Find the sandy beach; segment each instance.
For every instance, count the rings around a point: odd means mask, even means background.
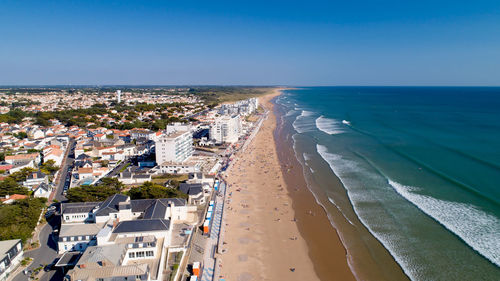
[[[233,164],[227,175],[227,181],[230,186],[225,208],[225,225],[224,252],[219,258],[222,265],[220,272],[221,278],[240,281],[263,280],[355,280],[347,264],[346,253],[335,231],[331,227],[325,214],[319,206],[311,206],[312,211],[305,208],[294,208],[292,192],[304,192],[303,196],[313,197],[305,187],[300,191],[294,186],[287,185],[285,179],[290,171],[286,164],[280,163],[274,135],[276,127],[276,116],[272,113],[273,104],[269,101],[281,93],[277,89],[271,94],[260,98],[260,103],[271,112],[256,137],[244,152],[237,154]],[[299,230],[299,220],[310,220],[319,223],[327,223],[319,230],[328,229],[324,242],[324,249],[311,249]],[[325,260],[317,260],[318,256]]]

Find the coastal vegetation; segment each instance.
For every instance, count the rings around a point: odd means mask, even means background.
[[[27,198],[29,199],[18,200],[11,204],[0,205],[0,240],[20,239],[24,242],[31,237],[33,231],[37,224],[40,214],[46,203],[46,198]]]
[[[205,87],[198,87],[190,88],[189,93],[197,95],[201,97],[205,104],[209,105],[209,107],[213,107],[219,104],[227,102],[232,102],[260,96],[266,94],[272,88],[268,87],[249,87],[227,86],[207,86]]]
[[[133,199],[149,199],[170,198],[187,198],[187,195],[181,192],[175,188],[171,188],[149,182],[147,182],[142,185],[138,187],[133,187],[128,191],[128,195]]]
[[[125,186],[116,178],[103,178],[98,185],[84,186],[76,187],[69,189],[66,196],[69,202],[87,202],[104,201],[108,197],[117,193],[121,193]]]
[[[30,191],[26,187],[19,183],[25,181],[28,175],[32,172],[37,171],[30,168],[24,168],[22,170],[9,175],[4,179],[0,183],[0,196],[4,197],[3,196],[15,194],[28,195]]]
[[[147,199],[170,198],[187,198],[187,195],[181,192],[176,188],[167,187],[150,182],[146,182],[139,186],[130,188],[127,192],[125,189],[125,185],[116,178],[103,178],[98,185],[76,187],[69,189],[66,196],[69,202],[88,202],[103,201],[108,197],[117,193],[125,194],[131,197],[131,199]]]

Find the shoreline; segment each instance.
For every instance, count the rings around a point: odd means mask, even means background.
[[[225,206],[226,217],[224,223],[224,244],[222,253],[218,258],[222,266],[218,277],[228,280],[248,281],[259,280],[356,280],[347,262],[346,251],[335,229],[331,225],[325,212],[317,203],[304,183],[298,192],[294,186],[301,180],[305,182],[302,172],[296,173],[288,173],[287,162],[283,162],[283,154],[295,160],[295,155],[288,154],[292,148],[283,149],[277,136],[279,119],[272,100],[282,94],[281,89],[274,89],[272,93],[259,98],[269,112],[254,140],[250,144],[244,153],[236,155],[233,166],[225,178],[230,187]],[[310,227],[312,232],[320,233],[320,244],[313,242],[303,226]],[[307,214],[311,208],[315,215]],[[295,169],[302,166],[295,164]]]
[[[348,280],[344,278],[335,279],[331,275],[334,271],[337,275],[338,269],[332,269],[339,264],[332,262],[331,252],[343,251],[343,265],[347,264],[348,269],[352,277],[359,280],[410,280],[395,259],[389,252],[369,231],[360,221],[357,217],[349,221],[341,211],[335,206],[325,202],[329,197],[323,198],[323,191],[314,184],[306,181],[305,168],[297,158],[292,137],[295,132],[291,124],[281,122],[274,135],[279,157],[293,203],[293,208],[303,219],[297,222],[299,230],[307,243],[310,258],[314,261],[315,269],[321,280]],[[344,186],[336,174],[329,182],[336,191],[338,196],[348,198]],[[281,119],[287,113],[281,111],[282,107],[278,105],[274,107],[275,117]],[[315,216],[308,215],[310,210]],[[348,200],[349,208],[353,208]]]
[[[274,140],[284,178],[291,198],[293,203],[292,205],[297,217],[297,224],[300,233],[307,243],[309,257],[314,263],[314,269],[321,280],[356,280],[355,273],[348,263],[348,253],[336,229],[332,224],[325,210],[317,200],[307,184],[303,172],[303,168],[296,158],[291,137],[286,129],[281,125],[276,128],[274,135]],[[274,105],[273,110],[273,114],[276,119],[280,118],[284,113],[278,113],[279,109],[273,100]]]

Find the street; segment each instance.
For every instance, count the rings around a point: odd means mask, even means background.
[[[124,167],[129,163],[131,162],[131,159],[127,159],[123,161],[112,170],[106,177],[110,177],[111,178],[119,175],[120,174],[120,170]]]
[[[71,139],[66,153],[67,155],[63,164],[60,170],[61,176],[60,174],[60,179],[58,184],[56,187],[55,194],[56,195],[52,198],[60,202],[65,202],[66,198],[63,194],[65,184],[69,185],[70,184],[65,182],[69,174],[68,169],[68,167],[73,167],[74,159],[75,161],[74,154],[74,149],[76,144],[75,140]]]
[[[57,243],[54,241],[52,233],[55,228],[59,228],[60,222],[60,216],[56,215],[51,218],[49,222],[40,230],[39,237],[40,247],[37,249],[25,252],[24,256],[32,258],[33,260],[32,264],[27,269],[28,271],[32,271],[36,268],[50,264],[54,262],[58,255],[57,252]],[[73,167],[74,158],[74,154],[73,150],[76,143],[74,140],[70,140],[66,154],[65,161],[60,170],[60,179],[51,198],[58,200],[60,202],[64,202],[67,198],[62,194],[66,183],[66,179],[68,175],[68,167]],[[41,276],[39,280],[43,281],[54,280],[63,280],[63,273],[59,270],[57,271],[53,270],[46,272],[42,268],[41,272]],[[29,275],[25,275],[22,271],[11,280],[16,281],[24,281],[29,280]]]
[[[60,216],[54,216],[49,223],[45,225],[42,229],[39,234],[40,246],[39,248],[31,251],[26,251],[24,255],[26,257],[31,257],[33,260],[32,264],[26,269],[32,272],[36,268],[43,267],[54,262],[58,255],[57,252],[57,246],[56,242],[52,239],[52,234],[54,227],[59,227]],[[42,268],[41,273],[40,281],[59,280],[63,280],[63,273],[59,270],[57,271],[53,270],[48,272],[44,272]],[[26,275],[22,272],[21,272],[11,280],[16,281],[25,281],[29,280],[29,275]]]

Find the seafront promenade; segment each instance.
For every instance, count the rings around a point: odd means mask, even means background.
[[[218,190],[214,198],[214,205],[215,209],[212,218],[212,223],[209,234],[209,238],[206,245],[204,255],[204,259],[203,263],[204,265],[201,278],[202,281],[207,281],[216,280],[216,272],[218,271],[216,268],[216,252],[219,245],[219,239],[221,231],[222,218],[224,205],[224,201],[226,189],[226,182],[221,182]]]

